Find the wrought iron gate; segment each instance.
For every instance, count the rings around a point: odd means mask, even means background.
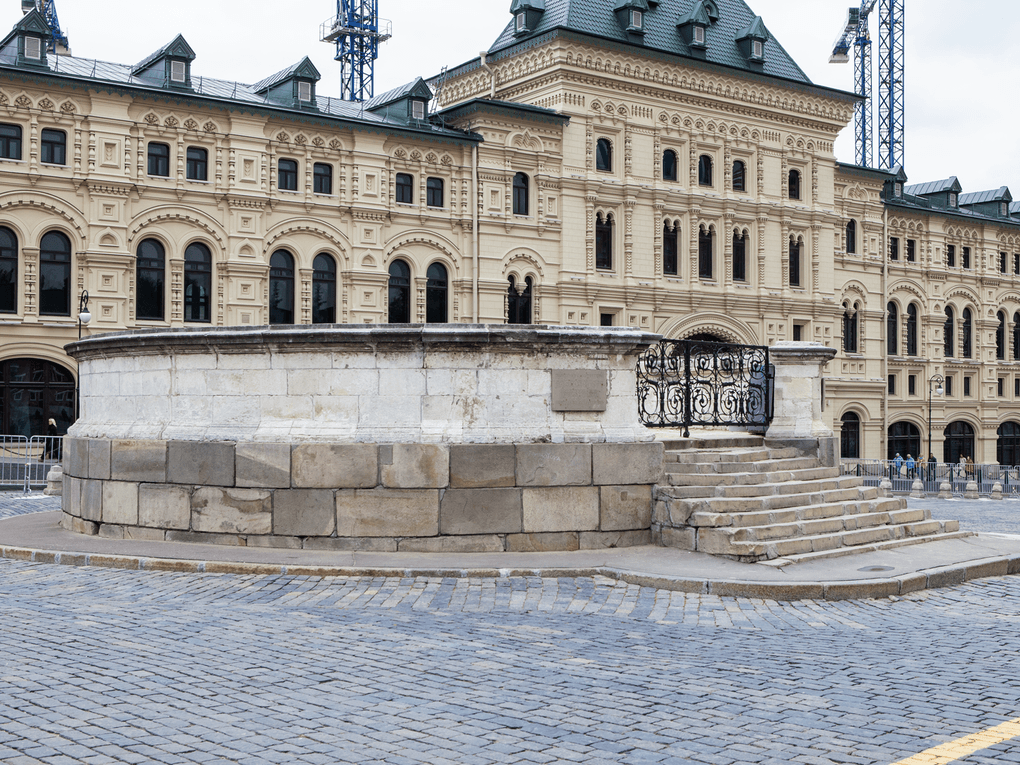
[[[647,427],[684,427],[684,436],[688,438],[690,425],[766,427],[773,417],[773,384],[774,372],[767,347],[695,340],[663,340],[649,347],[639,358],[637,369],[637,386],[639,417]]]

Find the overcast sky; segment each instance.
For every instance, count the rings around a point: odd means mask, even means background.
[[[1020,118],[1016,87],[1020,79],[1020,57],[1015,55],[1020,37],[1020,4],[1015,0],[906,0],[906,169],[911,183],[957,176],[966,192],[1007,186],[1020,199],[1020,143],[1016,136]],[[172,0],[56,0],[60,19],[76,56],[123,63],[135,63],[182,32],[197,53],[194,74],[252,83],[309,55],[322,73],[319,94],[339,96],[339,68],[330,45],[318,42],[320,24],[336,12],[336,0]],[[380,16],[392,20],[394,37],[383,45],[376,67],[376,93],[471,59],[491,44],[509,19],[510,0],[379,0]],[[751,6],[815,84],[853,90],[853,65],[828,65],[828,57],[851,3],[847,0],[749,0]],[[8,29],[21,17],[19,0],[0,0],[0,28]],[[838,159],[854,162],[853,125],[844,130],[835,146]],[[877,12],[871,28],[877,46]]]

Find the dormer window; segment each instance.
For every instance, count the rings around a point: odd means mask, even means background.
[[[631,10],[631,27],[639,30],[642,26],[643,20],[643,12],[638,10]]]
[[[1004,202],[1000,202],[1000,215],[1004,217],[1008,215],[1008,205]]]
[[[957,205],[957,194],[954,192],[949,192],[949,206],[955,208]]]
[[[510,9],[513,19],[513,26],[514,34],[518,36],[525,34],[537,28],[545,11],[545,0],[512,0]]]
[[[171,82],[182,84],[186,82],[187,78],[187,69],[186,62],[179,60],[171,60]]]
[[[526,14],[523,12],[516,14],[516,31],[523,32],[527,30],[526,21]]]
[[[416,120],[425,120],[425,102],[414,98],[411,102],[412,112],[412,118]]]
[[[42,56],[42,40],[38,37],[26,35],[24,39],[25,53],[25,58],[36,60],[41,60]]]
[[[693,43],[700,45],[705,45],[705,28],[701,26],[693,26]]]
[[[894,185],[894,194],[896,198],[902,197],[903,189],[903,184],[897,181]]]
[[[302,80],[297,81],[298,91],[298,97],[301,102],[310,102],[312,99],[312,83]]]
[[[752,56],[759,59],[763,57],[763,44],[761,41],[755,40],[752,47]]]

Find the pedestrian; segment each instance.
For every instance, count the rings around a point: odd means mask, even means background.
[[[42,462],[48,459],[55,459],[59,458],[59,437],[56,424],[55,419],[49,417],[43,453],[39,461]]]
[[[915,468],[916,464],[915,461],[910,453],[908,453],[907,458],[905,464],[907,475],[911,479],[915,477]]]
[[[974,463],[970,456],[967,456],[965,465],[967,478],[970,479],[974,477]]]
[[[928,480],[932,482],[935,480],[937,461],[933,453],[928,456]]]
[[[895,476],[899,477],[903,463],[901,455],[897,452],[893,461],[894,466],[895,470]]]

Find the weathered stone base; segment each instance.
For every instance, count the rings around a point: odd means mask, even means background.
[[[663,445],[655,442],[627,444],[293,444],[89,439],[67,439],[63,499],[64,527],[80,533],[120,539],[138,539],[311,549],[446,552],[536,551],[594,549],[651,543],[652,487],[662,476]]]

